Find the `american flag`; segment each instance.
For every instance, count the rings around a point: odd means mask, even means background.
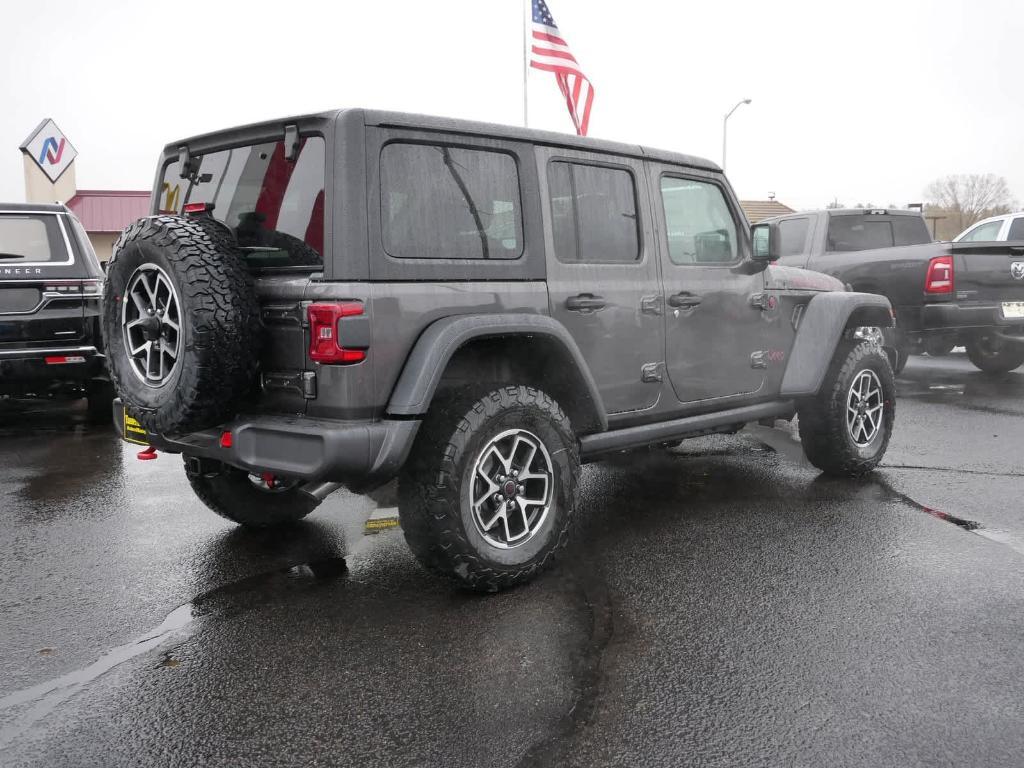
[[[553,72],[557,83],[566,100],[566,104],[578,135],[587,136],[594,91],[590,82],[581,70],[556,24],[545,0],[532,0],[532,50],[530,64],[533,68]]]

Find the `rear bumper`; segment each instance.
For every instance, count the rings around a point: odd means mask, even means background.
[[[1024,338],[1024,318],[1004,318],[1001,303],[963,305],[951,303],[925,305],[921,311],[921,329],[923,333],[961,331],[989,330],[1008,338]]]
[[[299,416],[241,415],[235,419],[216,428],[179,436],[147,434],[146,438],[151,445],[161,451],[222,462],[255,473],[269,472],[306,481],[326,481],[342,483],[354,491],[366,491],[391,480],[397,473],[407,457],[420,424],[420,420],[341,421],[309,418]],[[123,439],[125,426],[121,400],[115,400],[114,424]],[[221,447],[221,437],[226,431],[231,434],[230,447]],[[132,435],[136,443],[139,436]]]
[[[104,357],[95,346],[69,346],[65,347],[40,347],[13,349],[0,349],[0,389],[19,388],[23,382],[73,381],[85,381],[105,374]]]

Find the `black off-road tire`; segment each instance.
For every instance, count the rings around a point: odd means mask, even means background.
[[[310,514],[318,505],[314,498],[299,491],[295,485],[285,486],[278,490],[270,490],[259,487],[251,480],[247,471],[220,464],[215,471],[195,472],[189,468],[189,457],[185,456],[186,476],[193,490],[206,506],[220,516],[245,527],[256,528],[268,528],[295,523]]]
[[[493,592],[523,584],[550,566],[569,538],[574,515],[580,468],[578,445],[569,420],[557,403],[544,392],[527,386],[500,386],[488,392],[486,387],[469,390],[434,403],[418,434],[413,449],[399,480],[399,514],[406,541],[419,561],[431,570],[449,577],[476,591]],[[504,550],[494,546],[483,537],[476,523],[469,497],[473,490],[469,479],[478,458],[494,438],[511,429],[527,430],[544,444],[552,463],[552,504],[535,534],[522,544]]]
[[[966,342],[965,346],[968,357],[972,364],[980,370],[987,373],[1005,373],[1013,370],[1024,364],[1024,343],[1007,342],[993,335],[980,335]]]
[[[222,423],[235,415],[240,399],[249,391],[255,375],[260,339],[259,307],[251,278],[242,255],[234,243],[229,230],[212,219],[163,215],[140,219],[125,230],[116,242],[105,282],[102,330],[111,379],[128,412],[154,433],[187,433]],[[135,271],[144,264],[157,265],[169,278],[179,298],[182,340],[178,363],[167,382],[155,387],[143,382],[131,367],[121,331],[122,304],[128,283]]]
[[[891,358],[890,361],[894,375],[900,375],[905,368],[909,360],[910,354],[908,347],[904,345],[901,345],[894,348],[894,355],[895,363],[893,364]]]
[[[942,336],[933,336],[925,339],[923,343],[923,349],[930,357],[942,357],[950,354],[956,345],[956,340]]]
[[[850,477],[862,476],[873,470],[884,456],[891,436],[895,413],[895,379],[889,359],[882,348],[871,342],[841,341],[818,395],[807,399],[798,406],[799,431],[805,455],[813,465],[828,475]],[[856,443],[847,424],[847,405],[851,387],[857,377],[865,370],[873,371],[881,387],[883,405],[881,425],[873,439],[862,447]]]

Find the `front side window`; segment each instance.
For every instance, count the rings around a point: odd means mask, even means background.
[[[809,218],[805,218],[786,219],[779,222],[779,232],[780,236],[779,255],[782,257],[803,254],[809,225]]]
[[[721,189],[714,183],[663,176],[661,183],[661,191],[664,208],[669,254],[672,263],[679,265],[722,265],[736,262],[738,254],[738,243],[736,225]]]
[[[196,171],[188,178],[180,178],[178,161],[172,163],[165,169],[158,208],[161,212],[180,213],[186,203],[212,203],[211,215],[230,229],[253,266],[321,266],[323,261],[325,186],[325,141],[318,136],[302,139],[299,155],[293,160],[286,159],[284,141],[270,142],[209,153],[201,157]]]
[[[635,185],[632,174],[624,169],[556,161],[549,165],[549,179],[556,258],[565,263],[630,263],[640,259],[640,246]]]
[[[1012,220],[1008,233],[1007,239],[1010,240],[1017,241],[1024,240],[1024,217],[1017,217]]]
[[[517,166],[513,157],[506,153],[429,144],[391,143],[383,148],[380,159],[382,240],[385,251],[393,257],[468,260],[491,259],[517,259],[523,252],[522,217]]]
[[[0,267],[30,263],[43,263],[57,261],[65,261],[68,257],[59,237],[59,231],[56,216],[5,215],[0,215]]]
[[[995,221],[980,225],[969,231],[967,235],[960,239],[961,241],[968,242],[993,241],[997,238],[1000,229],[1002,225],[1002,221]]]

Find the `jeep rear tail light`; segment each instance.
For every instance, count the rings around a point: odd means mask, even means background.
[[[345,319],[363,318],[364,308],[362,302],[343,302],[339,303],[313,303],[306,309],[311,333],[309,354],[312,361],[327,364],[348,364],[359,363],[366,359],[368,344],[362,327],[357,331],[353,326],[352,338],[346,346]]]
[[[931,259],[926,273],[925,292],[941,294],[946,293],[953,293],[954,287],[953,256],[942,256]]]
[[[212,212],[214,208],[214,204],[207,202],[195,202],[183,204],[182,213],[186,215],[195,214],[202,214]]]

